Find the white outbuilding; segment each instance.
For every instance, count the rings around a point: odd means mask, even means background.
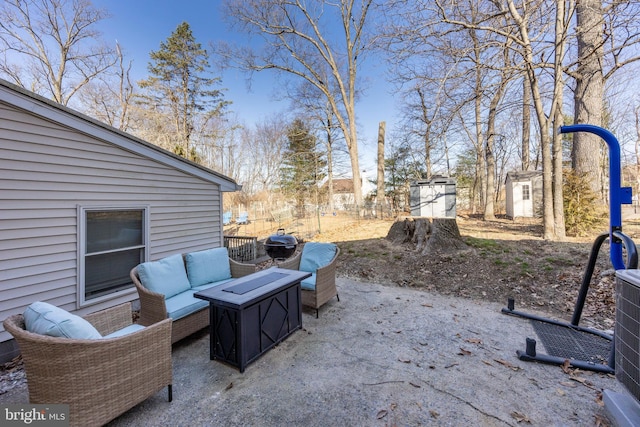
[[[507,173],[505,182],[506,200],[506,216],[512,219],[519,217],[537,217],[541,216],[542,210],[542,186],[543,182],[542,175],[542,171],[519,171],[517,172],[511,172]]]

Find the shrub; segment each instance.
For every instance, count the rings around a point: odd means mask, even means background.
[[[585,174],[580,174],[572,170],[565,170],[563,186],[565,225],[567,235],[578,236],[584,236],[596,226],[600,224],[603,212],[598,207],[598,197],[591,189],[587,178]]]

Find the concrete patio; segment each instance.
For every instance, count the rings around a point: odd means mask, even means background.
[[[294,425],[317,426],[414,426],[418,425],[451,426],[469,425],[486,426],[577,426],[594,425],[607,415],[599,396],[602,389],[622,391],[622,387],[612,376],[580,371],[572,377],[559,367],[519,361],[515,352],[524,348],[526,337],[536,337],[528,321],[499,313],[502,305],[447,297],[411,289],[384,286],[338,278],[340,301],[334,299],[322,308],[318,320],[312,310],[303,312],[303,328],[247,367],[244,373],[217,361],[209,361],[209,335],[203,331],[175,345],[173,352],[174,380],[174,401],[168,404],[164,390],[113,421],[111,426],[273,426]],[[27,403],[26,386],[0,396],[0,403]]]

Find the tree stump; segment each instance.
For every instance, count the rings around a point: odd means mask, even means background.
[[[422,252],[427,247],[427,243],[430,238],[431,226],[430,220],[427,218],[414,218],[415,227],[415,231],[413,237],[413,241],[416,245],[416,251]]]
[[[415,250],[424,255],[432,253],[449,253],[468,248],[462,239],[455,219],[451,218],[405,217],[404,218],[398,218],[391,227],[386,238],[396,244],[405,244],[409,243],[415,245]]]
[[[452,218],[437,218],[432,220],[431,233],[421,254],[455,252],[467,248],[466,243],[462,240],[456,220]]]
[[[415,224],[410,218],[406,218],[398,217],[392,225],[386,237],[386,239],[392,242],[392,243],[400,245],[401,244],[410,243],[413,238],[415,228]]]

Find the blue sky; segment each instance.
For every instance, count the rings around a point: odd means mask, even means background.
[[[112,16],[99,24],[103,37],[109,44],[118,41],[128,59],[133,61],[132,76],[136,81],[146,77],[150,51],[158,50],[161,42],[167,39],[182,21],[188,22],[197,41],[207,48],[210,41],[222,40],[242,42],[243,36],[229,32],[221,18],[220,1],[214,0],[93,0],[94,6],[108,10]],[[384,82],[384,71],[380,71],[380,61],[375,63],[373,57],[363,62],[362,74],[367,80],[367,90],[357,106],[360,146],[361,168],[370,171],[369,176],[374,176],[374,163],[378,125],[380,121],[387,121],[387,142],[395,120],[396,103],[392,94],[392,87]],[[221,74],[226,99],[233,102],[230,108],[249,126],[270,116],[286,111],[289,103],[273,101],[275,75],[273,71],[254,73],[251,89],[247,87],[245,74],[229,69]]]

